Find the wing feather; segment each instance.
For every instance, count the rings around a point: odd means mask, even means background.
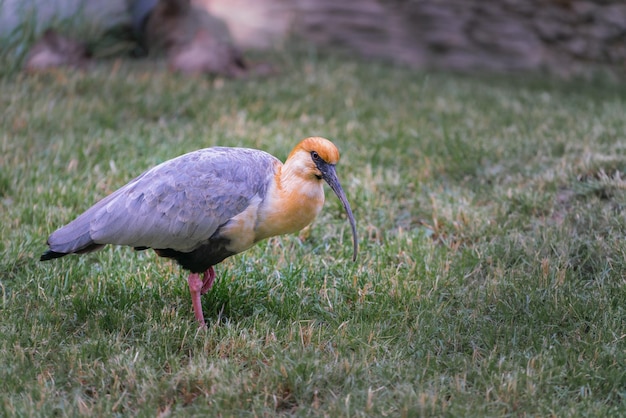
[[[77,246],[84,245],[88,237],[91,244],[116,244],[136,247],[169,248],[183,252],[192,251],[210,238],[218,229],[232,218],[246,209],[252,200],[257,196],[263,199],[274,174],[275,166],[280,163],[276,158],[262,151],[242,148],[227,148],[215,147],[192,152],[165,162],[147,171],[106,198],[97,203],[69,224],[53,233],[48,240],[52,251],[73,252],[80,250]]]

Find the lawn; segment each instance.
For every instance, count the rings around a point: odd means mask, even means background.
[[[286,416],[608,416],[626,408],[626,179],[626,85],[608,81],[563,81],[519,75],[492,77],[416,71],[354,58],[299,49],[264,57],[279,63],[281,75],[265,79],[235,80],[171,76],[162,65],[130,60],[104,61],[85,72],[62,71],[30,76],[6,70],[0,78],[0,416]],[[209,329],[198,329],[194,319],[184,270],[152,253],[111,246],[92,254],[39,263],[48,234],[149,167],[188,151],[215,145],[257,147],[284,159],[297,141],[312,134],[332,138],[343,154],[337,170],[356,217],[361,246],[356,264],[352,262],[351,232],[341,205],[329,188],[324,210],[311,227],[298,235],[273,238],[218,265],[215,287],[202,298]]]

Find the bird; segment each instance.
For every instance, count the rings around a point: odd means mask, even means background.
[[[336,166],[340,157],[338,149],[330,140],[320,137],[307,137],[292,149],[284,163],[264,150],[230,147],[213,147],[196,150],[166,161],[148,170],[95,204],[66,225],[51,233],[47,240],[48,248],[39,259],[45,261],[73,254],[81,254],[99,250],[107,244],[129,246],[137,250],[153,249],[158,256],[173,259],[185,270],[189,271],[188,282],[195,318],[201,327],[206,327],[200,298],[211,289],[215,278],[214,266],[231,256],[245,251],[266,238],[297,232],[311,223],[322,209],[325,199],[323,181],[327,183],[341,201],[351,227],[353,242],[353,262],[357,259],[358,239],[355,219],[350,205],[336,174]]]

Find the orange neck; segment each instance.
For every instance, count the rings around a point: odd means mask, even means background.
[[[262,206],[259,211],[255,233],[255,242],[271,236],[297,232],[312,222],[320,211],[324,203],[324,194],[322,181],[303,168],[299,158],[290,158],[284,165],[277,167],[276,173]]]

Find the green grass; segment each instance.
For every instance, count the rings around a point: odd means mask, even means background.
[[[0,416],[179,416],[183,415],[306,416],[608,416],[623,410],[626,396],[626,246],[623,239],[626,211],[626,87],[596,82],[560,82],[538,78],[465,76],[417,72],[340,56],[295,53],[269,56],[281,63],[282,75],[264,80],[236,81],[178,77],[139,61],[103,62],[86,72],[61,72],[32,76],[11,72],[0,75],[0,383]],[[185,152],[213,145],[244,146],[264,149],[283,159],[300,138],[320,134],[333,139],[343,153],[338,173],[355,212],[362,246],[357,263],[351,263],[350,231],[339,202],[330,192],[323,213],[305,234],[271,239],[217,266],[217,284],[202,300],[209,329],[196,329],[183,270],[151,253],[111,247],[94,254],[39,263],[47,235],[148,167]]]

